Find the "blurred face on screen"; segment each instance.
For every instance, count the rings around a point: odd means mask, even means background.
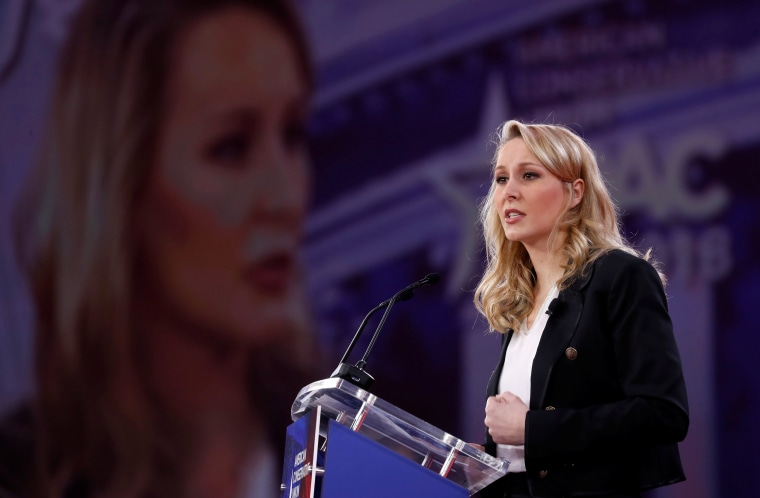
[[[139,227],[141,250],[153,302],[149,305],[159,307],[173,319],[198,329],[255,344],[263,344],[303,319],[297,270],[297,251],[306,207],[308,177],[304,135],[308,90],[295,48],[285,31],[262,13],[235,6],[201,18],[187,28],[176,42],[166,88],[166,107],[158,143],[155,164],[147,185],[147,194],[140,204]]]

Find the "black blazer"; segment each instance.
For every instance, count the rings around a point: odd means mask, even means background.
[[[599,258],[584,276],[562,291],[550,307],[550,315],[532,366],[530,410],[526,415],[525,460],[529,490],[536,497],[573,496],[637,491],[685,480],[676,443],[685,439],[689,423],[686,391],[679,354],[674,338],[664,290],[656,271],[648,262],[616,249]],[[506,349],[512,336],[511,331],[503,335],[500,362],[492,374],[487,391],[488,397],[496,394]],[[500,496],[498,481],[485,490],[484,496]],[[486,431],[486,451],[495,456],[496,446]]]

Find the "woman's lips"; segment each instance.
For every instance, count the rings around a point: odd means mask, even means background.
[[[505,223],[510,224],[516,223],[523,218],[525,214],[519,211],[515,210],[508,210],[505,212],[504,219]]]
[[[279,253],[260,259],[247,267],[244,273],[247,281],[254,287],[262,291],[273,293],[281,293],[286,291],[292,280],[294,269],[294,258],[288,254],[284,253]]]

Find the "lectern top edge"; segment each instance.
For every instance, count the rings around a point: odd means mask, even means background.
[[[505,474],[509,463],[505,460],[494,457],[450,434],[389,403],[369,392],[341,378],[329,378],[314,382],[301,389],[292,405],[291,414],[294,422],[318,407],[325,420],[333,420],[450,480],[468,489],[471,494]],[[320,430],[326,437],[327,427],[326,421]]]

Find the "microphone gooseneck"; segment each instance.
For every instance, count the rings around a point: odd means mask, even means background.
[[[341,359],[340,364],[345,362],[355,346],[362,332],[365,327],[367,322],[372,315],[381,309],[388,307],[391,301],[390,299],[381,303],[371,310],[364,318],[352,339],[349,345]]]
[[[365,317],[351,341],[338,366],[331,376],[347,380],[360,387],[367,389],[375,379],[364,369],[369,355],[389,314],[390,310],[396,302],[409,300],[414,294],[414,290],[420,287],[436,284],[440,279],[439,273],[431,273],[397,292],[394,296],[373,308]],[[370,317],[384,307],[385,311],[379,323],[361,360],[354,365],[346,364],[348,357],[355,346]]]

